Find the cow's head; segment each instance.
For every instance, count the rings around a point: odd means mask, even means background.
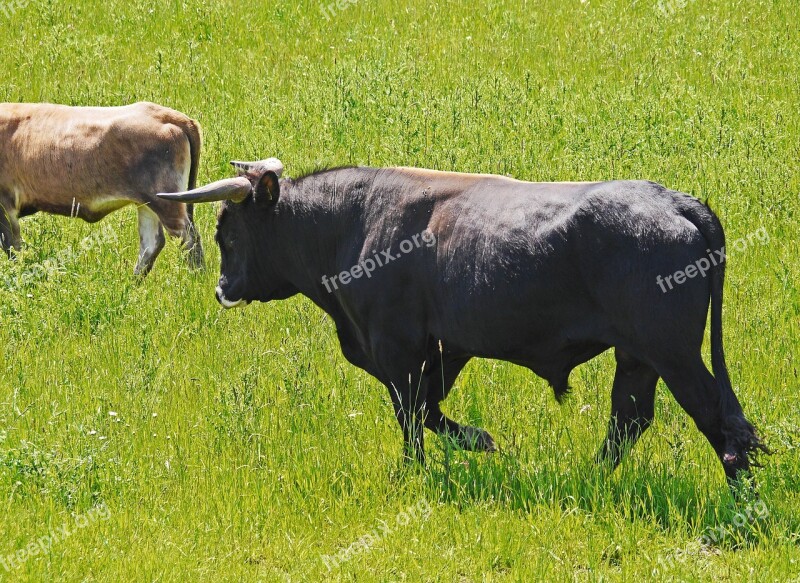
[[[272,213],[280,195],[279,179],[283,171],[283,164],[276,157],[258,162],[230,162],[237,170],[238,177],[221,180],[193,190],[179,193],[159,193],[160,198],[188,203],[224,201],[218,214],[216,238],[221,254],[221,273],[216,292],[217,299],[226,308],[238,307],[255,300],[265,301],[270,299],[274,282],[266,282],[261,279],[267,275],[266,263],[267,245],[265,239],[267,234],[264,224],[268,215]]]

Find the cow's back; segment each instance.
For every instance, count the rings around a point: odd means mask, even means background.
[[[0,156],[0,188],[13,195],[22,215],[26,208],[70,215],[79,204],[101,216],[140,197],[149,187],[148,183],[160,177],[160,173],[173,171],[174,166],[189,168],[191,153],[182,127],[191,120],[179,112],[151,103],[144,103],[115,107],[75,107],[51,104],[0,104],[0,140],[6,145]]]

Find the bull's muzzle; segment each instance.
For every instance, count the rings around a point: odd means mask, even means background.
[[[218,301],[224,308],[228,309],[237,307],[246,306],[249,302],[243,299],[235,300],[236,301],[227,299],[221,287],[217,285],[216,290],[216,297]]]

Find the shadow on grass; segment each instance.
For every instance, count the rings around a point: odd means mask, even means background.
[[[489,455],[464,452],[445,440],[439,440],[437,449],[431,452],[423,481],[434,498],[460,508],[490,504],[531,513],[538,506],[558,507],[565,512],[577,510],[609,519],[648,523],[665,533],[681,532],[700,537],[707,533],[723,532],[719,526],[725,526],[725,536],[710,537],[709,543],[722,549],[733,550],[760,544],[778,534],[798,532],[800,519],[756,497],[736,503],[721,472],[689,463],[682,473],[667,464],[658,465],[628,458],[616,471],[582,458],[566,464],[563,459],[534,459],[517,447]]]

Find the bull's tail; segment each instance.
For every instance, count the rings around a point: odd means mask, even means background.
[[[711,334],[711,356],[713,373],[720,387],[724,410],[735,413],[740,406],[733,391],[724,355],[722,320],[723,290],[725,275],[725,261],[717,261],[711,268],[710,275],[711,293],[710,306]],[[681,202],[681,212],[684,217],[694,224],[703,236],[712,252],[719,251],[725,253],[725,237],[721,223],[713,212],[696,199],[686,196]]]
[[[715,262],[710,271],[710,332],[712,369],[719,389],[721,410],[723,417],[723,430],[727,439],[741,447],[740,451],[747,452],[760,451],[769,453],[752,426],[745,418],[740,404],[733,390],[726,364],[723,343],[722,310],[726,260]],[[720,221],[710,208],[691,196],[684,195],[676,199],[681,214],[697,228],[708,244],[711,252],[725,252],[725,235]]]

